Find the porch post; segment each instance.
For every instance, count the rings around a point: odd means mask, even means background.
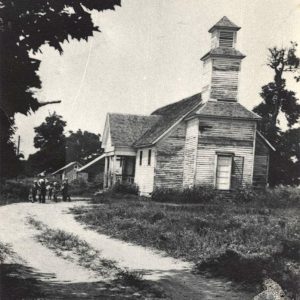
[[[104,188],[108,187],[108,183],[107,176],[108,172],[107,167],[107,157],[104,158],[105,164],[104,168],[104,172],[103,176],[104,174],[103,183],[103,188]]]
[[[113,159],[113,170],[112,168],[113,172],[113,184],[112,182],[113,186],[115,184],[117,180],[116,179],[116,161],[117,163],[116,156],[117,158],[116,154],[114,154]]]

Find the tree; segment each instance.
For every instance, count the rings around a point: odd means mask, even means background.
[[[66,138],[64,134],[64,130],[66,123],[59,114],[58,116],[55,112],[48,116],[45,121],[39,126],[34,128],[36,134],[34,138],[34,144],[35,148],[39,149],[37,152],[29,156],[28,161],[29,166],[33,172],[53,171],[65,165],[66,160],[65,153]]]
[[[100,134],[96,134],[86,131],[82,132],[80,129],[76,132],[70,132],[70,135],[66,139],[66,158],[67,162],[76,161],[80,162],[85,163],[96,155],[101,155],[102,151],[100,139]]]
[[[297,43],[291,42],[290,48],[280,48],[274,47],[269,50],[268,65],[274,72],[274,80],[266,85],[262,87],[261,96],[264,100],[252,110],[260,115],[262,119],[259,129],[276,148],[276,152],[271,153],[270,162],[270,185],[281,184],[297,184],[300,178],[295,171],[295,167],[298,163],[298,158],[293,155],[285,145],[295,146],[300,143],[299,136],[291,129],[298,121],[300,117],[300,106],[299,101],[294,92],[287,89],[284,75],[288,73],[293,73],[296,80],[300,80],[296,73],[300,71],[300,58],[296,55]],[[280,126],[280,118],[281,114],[286,121],[289,131],[283,132]],[[287,139],[292,138],[292,140]]]
[[[71,39],[86,40],[93,35],[94,31],[99,31],[98,27],[94,25],[91,16],[91,10],[102,11],[108,9],[114,9],[115,5],[120,5],[120,0],[50,0],[46,1],[42,0],[24,0],[20,1],[12,0],[0,0],[0,85],[0,125],[0,136],[3,137],[0,142],[1,158],[1,162],[4,161],[6,156],[10,156],[14,153],[9,145],[12,141],[12,136],[14,132],[14,117],[16,113],[21,113],[25,115],[35,111],[41,107],[53,102],[51,101],[44,103],[39,102],[35,95],[35,91],[41,87],[41,82],[37,72],[39,68],[40,61],[30,56],[41,50],[41,46],[46,44],[63,54],[63,42],[68,41]]]

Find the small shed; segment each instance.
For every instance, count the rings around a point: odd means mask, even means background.
[[[76,162],[71,162],[63,167],[52,173],[53,178],[54,178],[57,180],[61,180],[68,179],[69,182],[71,182],[77,179],[77,170],[83,166],[79,163],[75,161]]]

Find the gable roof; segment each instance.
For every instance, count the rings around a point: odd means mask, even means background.
[[[140,137],[156,123],[157,123],[161,116],[152,116],[154,115],[148,116],[138,115],[124,114],[110,113],[108,118],[109,122],[111,138],[112,145],[117,146],[131,147]]]
[[[76,161],[72,162],[71,162],[63,167],[52,173],[51,175],[54,175],[64,170],[77,163]]]
[[[134,144],[135,147],[142,147],[150,145],[154,143],[163,134],[172,126],[182,119],[193,110],[201,104],[201,93],[192,96],[184,99],[180,101],[173,103],[158,109],[154,111],[151,115],[158,117],[157,122],[138,139]]]
[[[208,101],[200,108],[196,111],[190,114],[188,117],[199,116],[216,117],[236,119],[259,120],[261,119],[261,117],[253,112],[248,110],[244,106],[237,102],[217,101]]]
[[[208,32],[210,32],[210,33],[215,29],[220,28],[229,29],[237,31],[241,28],[231,21],[225,16],[223,16],[215,25],[210,28]]]
[[[208,57],[226,57],[239,58],[243,58],[247,57],[238,50],[234,48],[217,47],[212,49],[203,56],[200,60],[204,60]]]

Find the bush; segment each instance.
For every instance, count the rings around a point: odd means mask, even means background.
[[[254,189],[254,187],[250,185],[247,185],[243,187],[240,187],[230,193],[231,198],[234,202],[247,203],[257,200],[258,196],[258,191]]]
[[[32,183],[20,181],[6,180],[8,181],[0,182],[0,188],[1,202],[2,204],[6,204],[16,202],[27,201],[29,196],[30,188]]]
[[[200,185],[189,188],[180,189],[160,188],[155,188],[151,196],[152,200],[157,202],[168,203],[206,203],[211,201],[217,198],[217,192],[213,186],[207,185]]]
[[[270,189],[266,189],[264,192],[260,193],[258,201],[259,200],[260,200],[267,206],[273,208],[281,208],[296,207],[300,207],[300,189],[298,188],[293,187],[289,186],[280,186]]]
[[[189,188],[180,189],[162,188],[155,188],[151,196],[152,200],[156,202],[167,203],[200,203],[198,204],[213,203],[218,204],[231,202],[232,203],[250,205],[255,207],[259,206],[261,208],[265,207],[272,208],[277,208],[300,207],[300,189],[298,188],[286,186],[282,186],[270,189],[270,188],[261,190],[257,189],[250,185],[247,185],[231,191],[218,191],[213,186],[207,185],[200,185]]]
[[[86,182],[86,181],[82,179],[79,179],[75,180],[70,183],[70,187],[69,192],[71,196],[91,196],[96,192],[102,189],[103,187],[104,186],[100,183],[96,182]]]
[[[127,194],[138,195],[139,193],[139,189],[137,185],[125,182],[118,182],[114,184],[111,190],[114,193]]]

